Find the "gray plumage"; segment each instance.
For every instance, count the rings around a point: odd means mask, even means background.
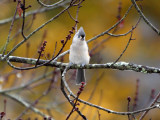
[[[80,26],[80,28],[77,33],[78,34],[78,38],[80,38],[80,36],[81,36],[85,37],[85,33],[82,26],[81,28]]]
[[[76,73],[77,71],[76,76],[76,85],[80,85],[82,83],[80,82],[85,82],[86,84],[85,71],[84,69],[77,69]]]

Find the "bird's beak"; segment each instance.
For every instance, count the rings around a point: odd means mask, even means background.
[[[83,42],[85,38],[85,37],[80,36],[80,38]]]

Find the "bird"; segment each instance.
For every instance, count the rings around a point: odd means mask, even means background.
[[[69,60],[70,64],[75,64],[85,66],[83,65],[89,64],[90,58],[88,48],[87,41],[86,43],[85,36],[86,36],[84,31],[83,27],[80,27],[78,31],[75,34],[73,38],[72,43],[70,47]],[[83,81],[86,85],[85,70],[81,68],[80,68],[79,67],[76,71],[76,85],[80,85]]]

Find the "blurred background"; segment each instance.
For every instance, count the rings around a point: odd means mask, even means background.
[[[128,97],[131,97],[130,110],[146,108],[151,102],[160,89],[160,78],[159,74],[148,74],[138,73],[131,71],[124,71],[108,69],[91,69],[87,70],[86,69],[87,83],[80,97],[82,99],[109,109],[116,111],[127,111]],[[0,72],[1,90],[17,87],[34,80],[46,73],[50,73],[47,77],[43,77],[37,82],[24,89],[11,92],[9,93],[13,95],[17,95],[25,101],[29,103],[33,103],[40,96],[46,91],[49,86],[52,79],[54,79],[54,84],[52,85],[52,89],[49,94],[40,99],[35,106],[43,112],[52,116],[57,120],[65,119],[71,110],[72,108],[63,95],[60,89],[60,73],[51,67],[41,67],[37,69],[26,71],[17,71],[8,66],[6,62],[0,62]],[[82,3],[82,6],[79,11],[78,20],[79,21],[78,28],[83,25],[86,35],[86,41],[108,29],[118,21],[117,16],[118,14],[122,17],[131,4],[131,2],[127,0],[87,0]],[[75,23],[69,16],[67,12],[66,12],[47,25],[35,34],[24,44],[11,55],[16,56],[34,58],[38,58],[38,51],[43,41],[46,40],[47,44],[45,50],[45,54],[48,58],[42,57],[40,59],[50,59],[54,51],[56,42],[57,44],[56,54],[62,46],[61,41],[65,38],[69,31]],[[155,33],[142,19],[135,30],[134,29],[133,36],[136,40],[132,40],[127,50],[120,60],[131,63],[156,67],[159,67],[160,55],[160,39],[156,33]],[[102,63],[113,62],[117,59],[124,49],[130,37],[130,33],[126,36],[118,37],[111,37],[105,35],[88,44],[91,51],[91,59],[90,63]],[[27,16],[26,19],[24,33],[27,36],[38,27],[60,12],[67,6],[63,6],[48,11]],[[160,28],[160,14],[159,9],[160,7],[159,0],[145,0],[137,3],[142,4],[144,15],[158,28]],[[114,115],[85,105],[80,103],[79,110],[83,108],[82,113],[90,120],[98,120],[98,113],[100,114],[101,120],[128,120],[127,116]],[[4,100],[7,100],[6,107],[6,119],[16,119],[26,108],[19,103],[2,95],[0,97],[0,111],[3,111]],[[118,30],[114,34],[121,34],[125,33],[133,27],[136,24],[139,17],[137,12],[133,7],[121,25],[118,26]],[[4,20],[13,16],[17,3],[12,0],[0,0],[0,23]],[[18,43],[23,40],[22,36],[18,32],[21,28],[22,22],[22,18],[15,20],[15,22],[11,34],[9,46],[7,47],[7,51],[9,51]],[[3,47],[7,39],[11,22],[0,24],[0,44],[1,52],[2,54]],[[66,75],[66,79],[71,89],[76,94],[79,87],[75,85],[75,70],[69,70]],[[26,6],[31,5],[32,7],[27,9],[26,12],[43,8],[38,4],[36,0],[26,0]],[[147,119],[157,120],[160,116],[158,110],[151,110],[144,119]],[[43,118],[30,110],[21,118],[26,119],[41,119]],[[70,13],[75,17],[77,8],[75,7],[69,9]],[[71,115],[71,119],[82,119],[78,117],[76,111]],[[44,2],[51,5],[59,0],[45,0]],[[63,51],[68,50],[72,42],[70,39]],[[68,54],[58,61],[68,62]],[[136,104],[134,109],[135,98],[137,87],[138,85],[138,92]],[[94,49],[95,46],[105,39],[107,39],[104,43]],[[13,63],[17,66],[25,67],[26,65],[19,63]],[[118,8],[121,7],[120,14]],[[136,115],[137,119],[140,115]]]

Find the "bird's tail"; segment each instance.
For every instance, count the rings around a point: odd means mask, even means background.
[[[83,69],[77,69],[76,78],[76,85],[80,85],[82,81],[83,82],[86,84],[85,74],[85,70]]]

